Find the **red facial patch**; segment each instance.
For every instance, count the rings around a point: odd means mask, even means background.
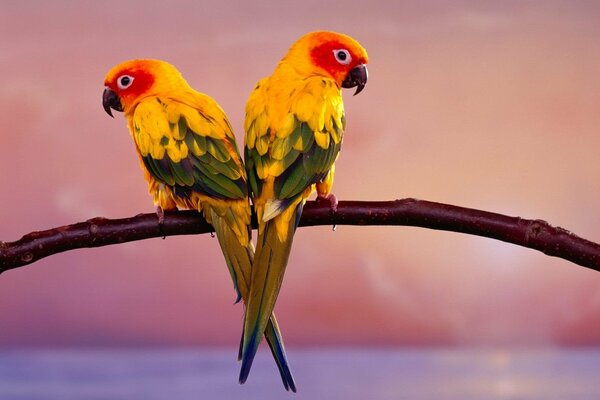
[[[153,75],[141,68],[132,67],[122,70],[111,82],[107,82],[109,87],[122,98],[126,97],[132,99],[136,98],[146,92],[152,85],[154,81]],[[119,88],[117,81],[124,75],[128,75],[134,78],[130,86],[124,89]]]
[[[337,41],[329,41],[312,49],[311,56],[313,63],[329,72],[333,77],[338,78],[342,75],[345,76],[346,73],[360,63],[355,54],[345,45]],[[348,50],[352,58],[352,60],[347,64],[342,64],[335,59],[334,50],[344,50],[342,49]]]

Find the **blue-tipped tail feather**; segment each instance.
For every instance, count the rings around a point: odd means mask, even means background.
[[[294,213],[283,213],[264,223],[263,227],[259,230],[259,234],[252,272],[250,291],[247,303],[246,314],[244,321],[244,334],[241,353],[242,361],[239,378],[240,383],[244,383],[247,379],[255,356],[261,341],[262,335],[266,328],[280,289],[291,248],[295,229],[301,213],[303,204],[301,201],[296,207]],[[287,218],[287,234],[282,242],[279,237],[276,226],[277,218]]]
[[[246,303],[249,293],[249,287],[251,270],[254,254],[253,248],[250,243],[247,247],[242,246],[236,235],[227,225],[214,211],[211,215],[213,225],[215,228],[219,242],[225,257],[239,299],[243,299]],[[296,392],[296,386],[289,365],[286,354],[282,336],[274,314],[271,314],[266,327],[263,331],[277,365],[284,386],[286,390]],[[244,338],[242,337],[238,359],[242,358],[241,350]]]

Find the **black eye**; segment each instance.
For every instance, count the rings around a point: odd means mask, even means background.
[[[134,79],[134,77],[127,75],[121,75],[117,80],[117,84],[120,89],[126,89],[133,83]]]
[[[333,51],[334,55],[335,58],[337,62],[343,65],[347,65],[351,62],[352,58],[348,50],[344,49],[338,49]]]

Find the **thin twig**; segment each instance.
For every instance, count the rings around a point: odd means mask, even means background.
[[[542,220],[531,220],[472,209],[414,199],[404,199],[392,201],[371,202],[357,201],[340,201],[334,214],[328,202],[307,202],[299,226],[334,225],[383,225],[412,226],[457,232],[491,238],[538,250],[550,256],[559,257],[585,267],[600,271],[600,245],[582,238],[562,228],[554,227]],[[141,214],[130,218],[118,219],[94,218],[83,222],[28,234],[14,242],[0,242],[0,273],[32,263],[50,255],[78,248],[97,247],[156,237],[205,233],[212,232],[212,227],[195,211],[167,212],[161,226],[155,214]]]

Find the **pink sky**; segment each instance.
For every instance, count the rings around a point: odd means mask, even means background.
[[[244,103],[256,80],[270,73],[294,39],[314,29],[332,29],[352,35],[370,51],[369,83],[360,97],[345,93],[348,127],[333,189],[339,199],[381,200],[414,197],[548,221],[594,241],[600,241],[600,164],[597,160],[600,146],[600,5],[593,2],[481,2],[477,1],[401,3],[396,1],[348,2],[275,2],[211,5],[185,0],[152,5],[148,2],[24,2],[3,4],[0,19],[1,55],[0,82],[0,241],[14,241],[26,233],[97,217],[124,217],[153,210],[122,115],[110,120],[101,107],[102,78],[111,66],[126,59],[142,57],[162,58],[175,64],[194,87],[216,98],[229,115],[241,145]],[[289,345],[410,344],[509,345],[600,344],[600,274],[534,251],[479,237],[404,227],[319,227],[299,229],[276,312]],[[0,276],[0,345],[65,345],[200,344],[237,345],[241,328],[242,306],[233,306],[234,292],[216,240],[204,235],[196,237],[172,237],[60,254]]]

